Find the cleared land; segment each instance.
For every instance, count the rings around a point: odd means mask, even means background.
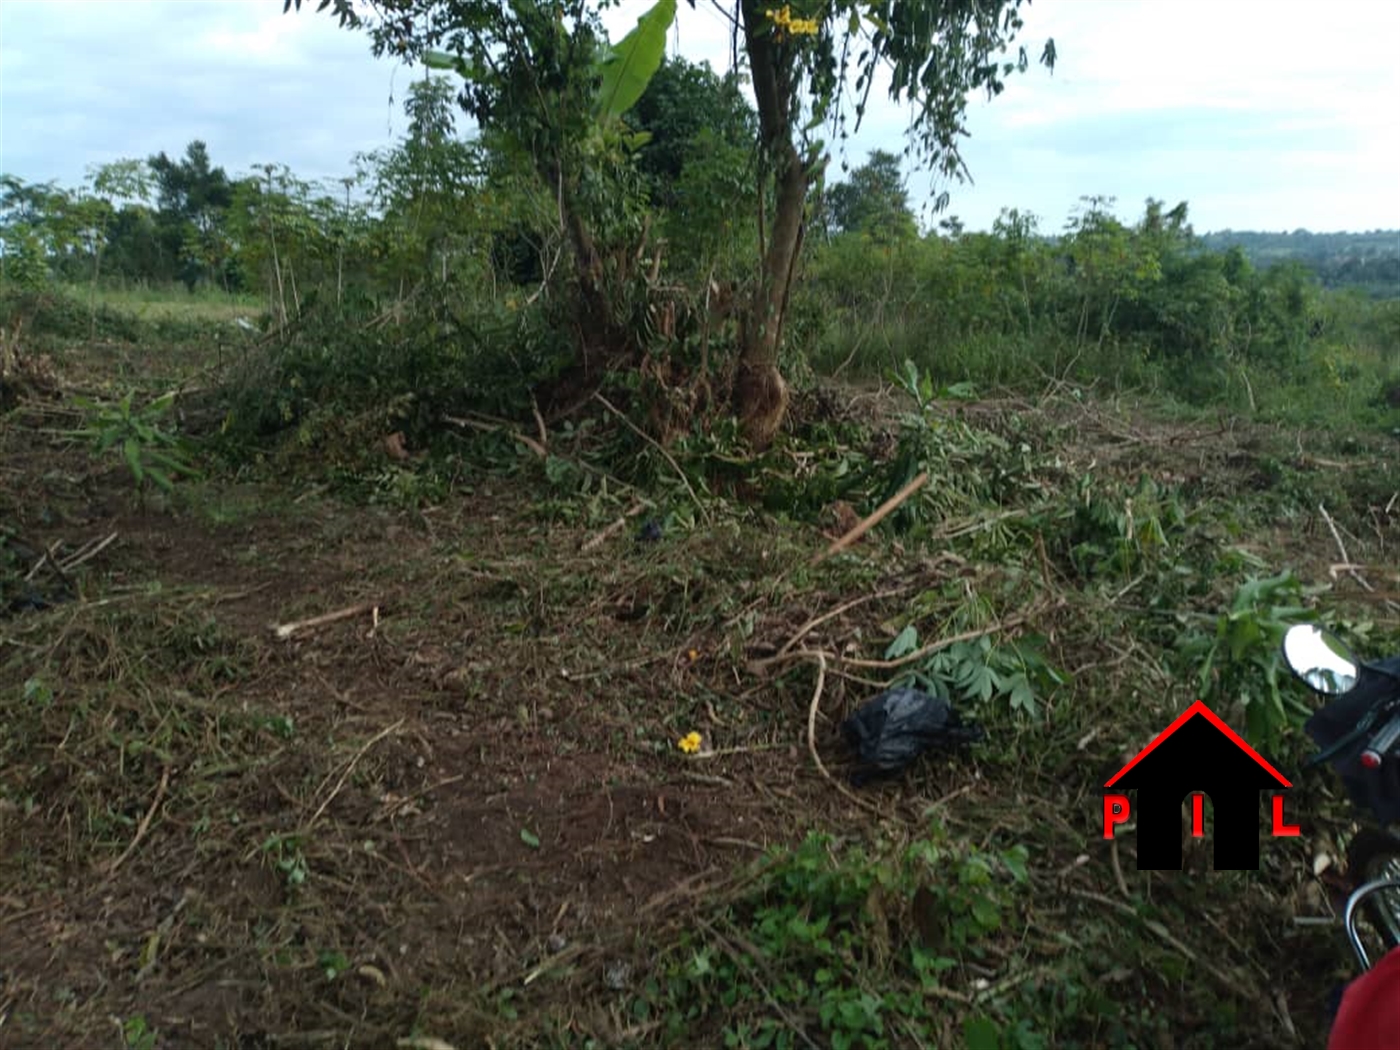
[[[1186,872],[1137,873],[1130,835],[1112,849],[1099,835],[1099,785],[1194,693],[1166,639],[1212,630],[1235,589],[1227,570],[1294,568],[1318,604],[1396,638],[1393,442],[1269,431],[1226,420],[1175,421],[1065,392],[1039,401],[979,401],[946,407],[972,433],[997,436],[1026,462],[997,503],[960,503],[916,545],[881,530],[814,569],[806,563],[836,535],[718,494],[644,545],[629,526],[587,546],[647,494],[545,470],[529,450],[486,431],[464,438],[457,480],[424,499],[377,503],[339,498],[294,459],[191,483],[138,504],[129,472],[63,433],[80,421],[68,398],[29,398],[0,419],[0,522],[6,526],[6,596],[47,599],[0,614],[0,1045],[309,1046],[528,1046],[950,1046],[991,1030],[1008,1046],[1320,1046],[1323,1000],[1351,963],[1339,930],[1294,921],[1331,912],[1336,868],[1314,877],[1316,855],[1338,856],[1351,818],[1329,773],[1302,775],[1296,795],[1305,836],[1266,844],[1261,872],[1205,874],[1209,854],[1189,847]],[[910,622],[923,643],[977,630],[1000,646],[1033,633],[1065,684],[1038,692],[1034,717],[988,702],[989,745],[851,794],[836,723],[899,671],[878,662]],[[1186,516],[1137,507],[1164,520],[1165,553],[1143,543],[1111,585],[1078,565],[1071,525],[1076,480],[1089,474],[1111,487],[1151,477]],[[104,393],[118,377],[161,385],[207,367],[188,347],[73,345],[56,354],[57,392]],[[836,403],[877,433],[901,407],[885,391],[804,400],[801,426],[830,424]],[[1342,570],[1334,537],[1309,504],[1321,485],[1371,592]],[[359,605],[373,609],[279,639],[269,627]],[[114,540],[60,574],[38,564],[41,546],[60,563],[112,535]],[[833,778],[818,771],[806,742],[815,697],[815,744]],[[815,657],[773,660],[800,650],[829,654],[820,688]],[[697,730],[707,749],[689,757],[675,743]],[[380,452],[390,480],[408,470]]]

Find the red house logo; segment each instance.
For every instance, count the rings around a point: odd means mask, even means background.
[[[1258,792],[1291,788],[1291,782],[1246,743],[1201,701],[1196,701],[1105,784],[1105,788],[1137,791],[1137,866],[1139,870],[1180,870],[1182,863],[1180,809],[1183,798],[1192,795],[1193,836],[1204,836],[1204,796],[1210,796],[1214,809],[1214,870],[1257,870],[1259,866]],[[1104,839],[1113,839],[1115,826],[1130,819],[1130,803],[1126,794],[1110,793],[1103,800]],[[1272,834],[1277,837],[1298,836],[1301,829],[1284,823],[1283,794],[1275,793],[1272,798]]]

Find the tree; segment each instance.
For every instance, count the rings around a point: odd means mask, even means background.
[[[0,274],[22,287],[37,289],[49,281],[51,264],[59,260],[66,240],[64,216],[69,207],[69,195],[51,182],[46,184],[26,183],[14,176],[0,174]]]
[[[898,157],[890,152],[878,149],[871,152],[867,163],[854,170],[848,179],[829,188],[826,192],[822,217],[829,233],[853,232],[866,234],[878,242],[889,243],[914,238],[918,233],[915,218],[909,206]]]
[[[142,209],[151,189],[150,172],[140,159],[123,159],[91,167],[88,172],[88,191],[81,194],[79,198],[83,237],[87,245],[92,262],[89,300],[91,336],[95,338],[97,309],[96,293],[100,276],[104,250],[111,241],[117,218],[117,201],[137,209]]]
[[[425,278],[446,279],[451,263],[474,238],[476,204],[486,169],[480,146],[456,137],[456,91],[448,77],[428,75],[412,83],[405,106],[410,121],[404,140],[392,148],[359,157],[362,174],[368,183],[371,199],[383,216],[381,231],[387,238],[386,251],[397,265],[400,280],[408,279],[414,284]]]
[[[1024,47],[1015,61],[999,61],[1023,25],[1019,12],[1023,0],[812,0],[775,11],[762,0],[737,0],[735,28],[748,56],[760,121],[762,153],[775,190],[775,214],[767,237],[741,362],[738,405],[750,438],[762,446],[777,432],[786,408],[786,387],[778,368],[779,339],[800,249],[808,191],[824,166],[823,141],[802,143],[804,131],[828,123],[845,136],[851,109],[858,129],[878,72],[888,69],[891,100],[912,105],[908,153],[948,177],[962,179],[967,173],[959,151],[967,95],[976,89],[999,95],[1007,76],[1030,65]],[[1046,42],[1040,61],[1052,68],[1056,57],[1053,42]],[[804,121],[801,98],[810,99],[811,118]],[[846,89],[854,73],[854,95]]]
[[[676,189],[688,164],[696,158],[697,144],[703,140],[706,147],[751,153],[757,133],[756,114],[745,98],[736,72],[718,76],[708,64],[696,65],[680,57],[665,58],[634,107],[625,117],[628,124],[649,137],[637,152],[637,166],[649,180],[653,202],[667,208],[676,203]]]
[[[625,121],[648,138],[636,154],[636,163],[647,184],[647,194],[666,240],[664,256],[671,280],[707,280],[716,275],[725,281],[740,277],[754,256],[754,229],[741,217],[754,214],[756,199],[755,171],[757,119],[735,70],[720,77],[707,64],[697,65],[675,56],[665,59]]]
[[[157,219],[162,248],[173,271],[192,291],[201,276],[209,279],[222,278],[222,269],[226,261],[227,247],[220,235],[220,227],[232,200],[232,186],[223,168],[212,166],[205,142],[196,139],[188,144],[183,159],[173,161],[163,151],[147,161],[154,178],[159,209]]]
[[[804,0],[775,9],[769,0],[734,0],[731,18],[735,47],[747,56],[759,123],[758,263],[742,328],[733,403],[754,446],[771,443],[784,417],[788,390],[777,365],[782,329],[802,242],[808,195],[825,165],[824,143],[807,135],[825,123],[845,134],[851,111],[858,129],[877,73],[889,69],[891,99],[912,104],[909,154],[953,179],[967,174],[958,149],[969,92],[1001,93],[1007,76],[1030,65],[1024,47],[1012,61],[1005,54],[1022,25],[1019,0]],[[620,117],[636,102],[659,64],[675,0],[658,0],[617,48],[609,48],[596,13],[611,0],[523,0],[507,5],[481,0],[381,0],[367,19],[351,0],[321,0],[318,10],[333,9],[342,26],[370,29],[376,54],[423,55],[459,70],[467,82],[461,101],[482,127],[504,131],[532,158],[543,181],[556,191],[574,257],[578,307],[575,323],[585,366],[593,353],[612,360],[633,346],[634,336],[616,307],[625,294],[607,277],[601,246],[636,232],[638,208],[626,178],[627,149],[641,144],[621,133]],[[1053,67],[1055,46],[1047,42],[1040,61]],[[284,10],[301,7],[301,0],[284,0]]]
[[[396,53],[462,75],[461,105],[504,153],[527,159],[557,210],[558,222],[573,262],[569,291],[569,316],[560,320],[576,340],[576,365],[559,385],[566,398],[572,387],[587,386],[619,362],[639,360],[642,326],[632,285],[646,232],[644,187],[630,156],[642,141],[621,119],[637,101],[663,57],[666,33],[674,16],[675,0],[659,0],[640,20],[632,35],[610,47],[594,6],[586,0],[524,0],[506,5],[489,0],[382,0],[369,18],[361,15],[352,0],[322,0],[319,9],[333,8],[343,26],[369,29],[375,54]],[[288,11],[301,0],[285,0]]]

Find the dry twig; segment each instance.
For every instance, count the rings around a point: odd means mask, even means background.
[[[593,397],[617,417],[627,427],[658,451],[671,466],[689,494],[693,503],[705,518],[709,520],[709,511],[700,500],[686,475],[672,455],[658,442],[643,431],[605,397],[601,392],[595,391]]]
[[[107,872],[108,878],[112,877],[132,854],[145,836],[166,792],[169,782],[170,774],[169,767],[164,768],[151,805],[139,823],[135,835],[122,854],[112,863]]]
[[[1262,997],[1256,989],[1244,985],[1236,978],[1206,959],[1202,958],[1167,930],[1161,923],[1147,920],[1129,905],[1098,893],[1071,888],[1069,892],[1082,899],[1111,909],[1130,918],[1141,920],[1143,926],[1175,951],[1188,962],[1210,974],[1224,987],[1245,1001],[1257,1001]]]
[[[308,833],[313,826],[340,791],[357,764],[374,745],[395,731],[404,724],[405,719],[402,718],[377,733],[365,743],[347,763],[335,785],[310,818],[303,826],[302,834]]]
[[[506,433],[523,444],[541,458],[546,458],[548,454],[546,448],[536,440],[525,435],[506,424],[491,423],[449,415],[442,415],[443,421],[462,428],[470,428],[489,433]]]
[[[826,678],[826,654],[820,651],[804,651],[805,655],[815,658],[818,670],[817,679],[809,707],[807,727],[807,743],[809,753],[817,769],[839,792],[858,805],[868,811],[878,813],[878,807],[856,795],[833,777],[823,763],[816,747],[815,737],[817,716]]]
[[[984,627],[937,639],[911,653],[893,660],[874,660],[845,657],[822,650],[824,658],[840,663],[844,666],[883,669],[894,669],[919,660],[941,649],[957,643],[996,633],[1024,623],[1032,617],[1034,611]],[[797,650],[790,652],[781,652],[774,656],[752,661],[748,665],[750,671],[757,673],[777,664],[789,662],[795,659],[809,659],[818,651],[814,650]]]
[[[862,596],[844,603],[832,610],[808,621],[780,648],[779,654],[785,654],[791,651],[794,645],[812,630],[823,623],[867,602],[896,596],[906,591],[909,587],[901,587]]]
[[[1352,563],[1340,534],[1339,530],[1331,516],[1327,512],[1324,505],[1320,503],[1318,509],[1334,539],[1342,559],[1342,566],[1353,579],[1368,592],[1375,593],[1375,588],[1356,569]],[[1389,599],[1384,599],[1384,604],[1393,610],[1400,611],[1400,605]]]
[[[810,565],[814,566],[852,545],[876,525],[887,517],[929,480],[927,471],[919,474],[862,521],[811,560]]]
[[[377,615],[379,602],[365,602],[307,619],[279,625],[275,624],[270,627],[278,639],[286,640],[299,631],[324,625],[359,615],[366,612],[373,612]]]
[[[580,553],[586,553],[598,547],[625,528],[628,520],[640,513],[650,505],[649,501],[638,500],[626,513],[615,521],[586,540],[580,547]]]

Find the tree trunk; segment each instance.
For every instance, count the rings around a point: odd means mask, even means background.
[[[100,272],[101,252],[100,244],[94,248],[94,266],[90,294],[90,340],[96,340],[96,299]]]
[[[555,190],[560,207],[560,219],[575,266],[577,290],[575,318],[578,360],[558,378],[545,393],[544,400],[550,410],[569,411],[578,400],[588,396],[609,367],[635,350],[634,336],[618,321],[607,283],[603,256],[577,205],[571,176],[556,162],[542,166],[539,171],[546,183]]]
[[[745,0],[742,4],[746,49],[749,56],[760,123],[765,174],[771,170],[776,191],[776,205],[769,242],[762,246],[761,272],[742,331],[739,368],[734,391],[735,408],[748,441],[759,450],[769,446],[782,425],[788,402],[787,386],[778,367],[780,339],[796,262],[801,247],[803,219],[809,180],[805,166],[792,141],[791,130],[795,97],[791,59],[779,53],[785,45],[778,42],[761,3]]]

